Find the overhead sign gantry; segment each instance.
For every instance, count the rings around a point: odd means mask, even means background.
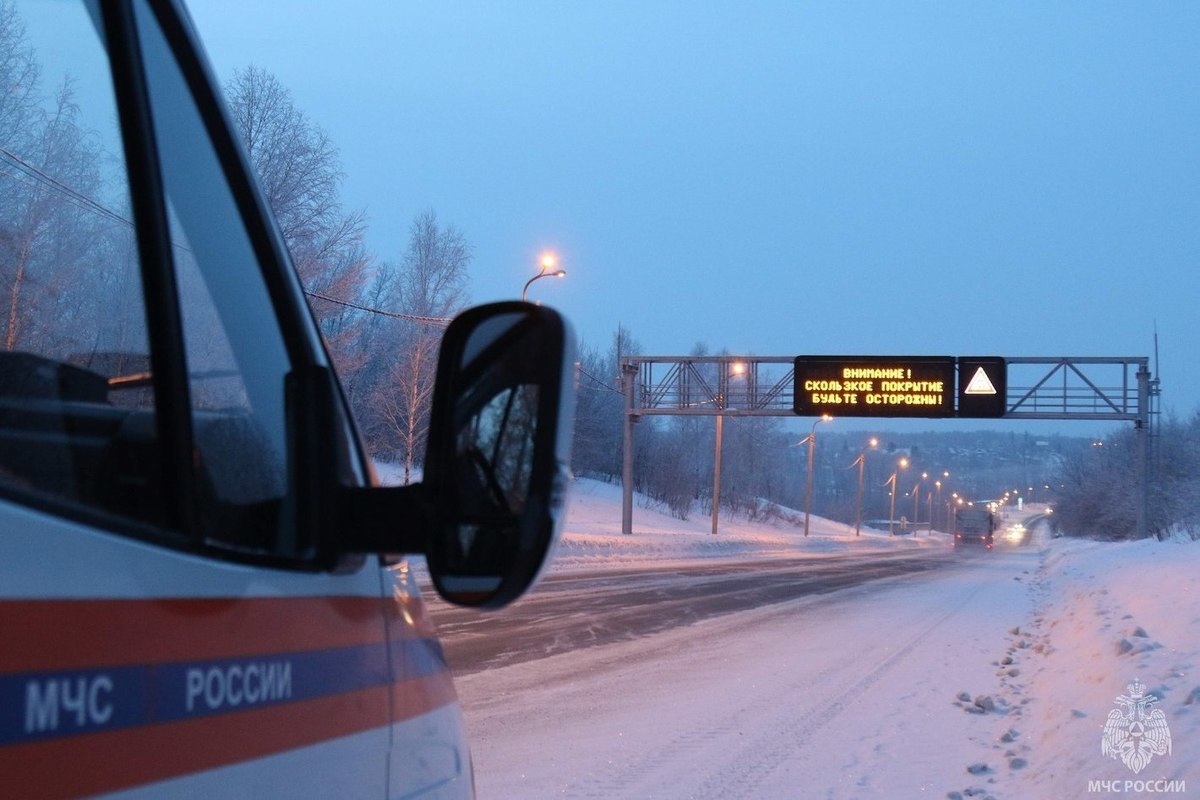
[[[1136,465],[1141,494],[1138,511],[1138,531],[1145,535],[1148,500],[1148,438],[1157,415],[1158,381],[1150,376],[1147,357],[1070,357],[820,356],[791,357],[725,356],[626,356],[621,359],[622,381],[626,402],[623,483],[623,533],[631,532],[632,496],[632,425],[642,415],[705,415],[717,417],[718,447],[721,419],[727,416],[790,416],[1041,419],[1046,420],[1129,421],[1135,424],[1137,449]]]

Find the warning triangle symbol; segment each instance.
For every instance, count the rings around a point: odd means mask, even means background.
[[[965,389],[963,394],[972,395],[994,395],[998,393],[988,377],[982,365],[977,370]]]

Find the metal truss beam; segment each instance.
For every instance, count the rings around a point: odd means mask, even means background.
[[[695,357],[664,357],[636,356],[623,359],[635,373],[633,413],[655,415],[691,415],[792,416],[794,357],[717,356]]]
[[[1148,359],[1144,357],[1082,358],[1041,358],[1017,357],[1006,359],[1008,366],[1008,387],[1005,418],[1081,420],[1118,420],[1148,423],[1147,387],[1142,385],[1142,376],[1148,377]]]
[[[636,356],[623,359],[634,377],[632,414],[640,415],[688,415],[793,416],[794,357],[728,356]],[[1139,376],[1148,375],[1147,357],[1007,357],[1008,374],[1005,418],[1028,419],[1148,422],[1148,407]]]

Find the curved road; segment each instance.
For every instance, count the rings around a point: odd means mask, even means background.
[[[884,578],[929,572],[982,554],[956,554],[950,547],[894,552],[762,560],[665,568],[551,575],[543,579],[534,592],[513,606],[494,613],[453,607],[435,599],[429,602],[450,667],[460,675],[582,648],[637,638],[720,615],[844,589]]]

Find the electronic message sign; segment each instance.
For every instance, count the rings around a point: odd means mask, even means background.
[[[955,417],[956,361],[955,357],[845,356],[802,356],[795,358],[794,413],[803,416],[817,416],[827,414],[837,417]]]

